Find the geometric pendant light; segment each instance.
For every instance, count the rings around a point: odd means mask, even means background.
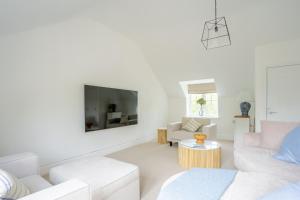
[[[225,17],[217,17],[217,4],[216,0],[215,1],[215,19],[211,20],[205,22],[201,41],[206,49],[206,50],[216,48],[227,46],[231,45],[231,41],[229,32]]]

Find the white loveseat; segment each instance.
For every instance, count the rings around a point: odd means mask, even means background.
[[[300,124],[300,123],[296,122],[282,122],[262,121],[262,131],[259,133],[247,133],[240,141],[235,140],[234,142],[238,144],[234,150],[234,159],[235,165],[240,171],[257,172],[266,173],[290,181],[300,181],[300,166],[298,165],[274,159],[273,156],[279,149],[282,142],[287,133],[294,128]]]
[[[201,132],[207,135],[208,137],[208,139],[215,139],[216,135],[216,124],[210,122],[212,121],[208,118],[197,118],[183,117],[181,122],[176,122],[168,124],[167,129],[167,137],[168,143],[169,141],[171,146],[173,142],[177,142],[181,140],[188,139],[192,139],[194,134],[197,133],[195,132],[190,132],[182,129],[182,125],[188,121],[189,119],[193,119],[202,123],[203,125],[197,132]]]
[[[85,183],[75,179],[70,180],[60,184],[53,186],[39,174],[40,167],[38,158],[35,154],[31,153],[23,153],[2,157],[0,159],[0,168],[12,174],[18,178],[22,182],[26,185],[31,192],[31,194],[19,199],[22,200],[90,200],[89,186]]]

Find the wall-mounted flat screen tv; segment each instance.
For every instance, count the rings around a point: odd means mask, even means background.
[[[118,89],[85,85],[84,87],[85,109],[85,130],[86,132],[99,130],[120,127],[138,124],[138,115],[137,111],[138,103],[138,93],[137,91]]]

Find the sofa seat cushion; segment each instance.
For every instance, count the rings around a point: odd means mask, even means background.
[[[52,186],[51,184],[42,177],[38,175],[34,175],[30,176],[19,179],[23,184],[27,186],[31,193],[34,193],[50,187]]]
[[[273,156],[276,152],[276,151],[261,148],[251,147],[241,148],[235,149],[234,154],[234,158],[235,166],[240,170],[245,171],[249,171],[266,173],[271,174],[275,176],[281,177],[283,179],[291,181],[296,181],[300,180],[300,166],[282,161],[274,159]]]
[[[289,184],[274,191],[273,191],[266,195],[262,198],[259,200],[280,200],[284,199],[289,200],[299,200],[300,196],[300,182],[296,182],[298,183],[289,183]]]
[[[174,131],[172,135],[172,139],[176,140],[180,140],[189,139],[193,138],[194,133],[195,134],[194,132],[189,132],[184,130],[180,130],[178,131]]]
[[[105,157],[93,156],[94,157],[85,158],[56,167],[52,168],[49,173],[51,183],[58,184],[74,178],[78,179],[88,184],[91,190],[93,199],[104,199],[108,197],[118,190],[135,181],[139,180],[139,171],[137,166]]]

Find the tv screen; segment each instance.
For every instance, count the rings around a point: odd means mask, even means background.
[[[138,116],[137,112],[138,100],[138,95],[137,91],[126,90],[109,88],[105,87],[101,87],[86,85],[84,86],[85,110],[85,130],[86,132],[119,127],[134,125],[138,123]]]

